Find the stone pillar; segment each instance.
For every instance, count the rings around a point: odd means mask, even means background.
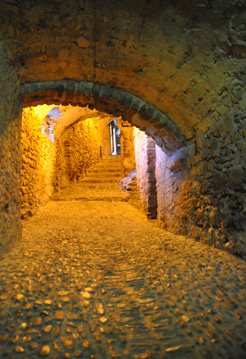
[[[156,190],[155,167],[156,156],[155,151],[155,142],[150,136],[146,136],[145,133],[136,129],[134,130],[135,138],[135,154],[137,174],[137,180],[138,190],[142,204],[143,209],[146,214],[148,218],[155,219],[157,215],[157,201]]]
[[[158,208],[158,215],[157,213],[158,224],[163,228],[178,234],[187,234],[187,227],[193,215],[194,207],[193,198],[190,192],[190,188],[192,181],[189,177],[189,171],[187,167],[188,158],[194,155],[194,145],[182,148],[174,152],[172,156],[169,156],[156,144],[156,184]]]
[[[8,249],[11,243],[21,238],[20,209],[20,197],[19,193],[20,173],[20,146],[21,124],[21,109],[19,97],[19,85],[16,74],[9,62],[6,52],[2,43],[0,41],[0,75],[1,81],[0,104],[0,251]]]

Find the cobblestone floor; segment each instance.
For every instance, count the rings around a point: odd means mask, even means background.
[[[51,201],[34,216],[23,224],[23,241],[0,261],[0,358],[95,358],[99,359],[120,358],[152,359],[173,358],[246,358],[246,339],[245,262],[228,254],[186,238],[165,232],[149,221],[135,208],[124,202],[94,201],[78,201]]]

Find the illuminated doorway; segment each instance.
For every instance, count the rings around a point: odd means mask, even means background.
[[[109,123],[110,129],[111,149],[111,154],[113,155],[117,155],[121,154],[121,147],[120,136],[120,132],[116,119],[115,119]]]

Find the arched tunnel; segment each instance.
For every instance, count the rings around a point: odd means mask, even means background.
[[[4,358],[137,358],[244,358],[246,350],[245,334],[246,176],[246,5],[244,0],[155,0],[151,1],[89,0],[54,1],[38,0],[0,0],[0,74],[2,90],[0,96],[0,355]]]

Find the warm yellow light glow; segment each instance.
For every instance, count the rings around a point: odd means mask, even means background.
[[[54,105],[40,105],[33,107],[30,108],[33,110],[33,111],[36,117],[37,117],[41,120],[43,120],[54,107],[58,107],[57,106],[53,104]]]

